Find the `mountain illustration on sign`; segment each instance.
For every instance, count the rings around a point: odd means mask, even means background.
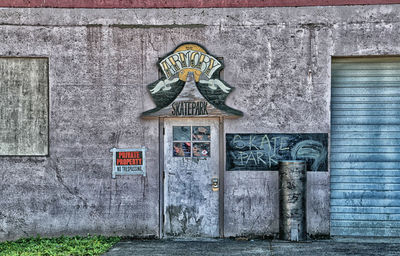
[[[147,86],[149,93],[157,107],[142,113],[142,117],[152,117],[176,115],[221,115],[235,117],[243,116],[242,112],[225,105],[225,100],[234,88],[220,78],[220,73],[223,68],[223,64],[215,57],[207,53],[204,47],[194,43],[186,43],[179,46],[172,52],[159,61],[158,65],[162,73],[161,78]]]

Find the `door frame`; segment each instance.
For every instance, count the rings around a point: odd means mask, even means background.
[[[219,127],[218,126],[219,134],[219,144],[218,148],[219,152],[219,167],[218,165],[219,173],[219,180],[218,213],[219,237],[222,238],[224,237],[224,178],[225,160],[224,151],[225,147],[224,126],[224,116],[218,117]],[[165,238],[164,227],[165,220],[164,209],[164,181],[165,177],[164,162],[164,153],[165,121],[164,117],[158,117],[159,129],[159,238]],[[196,118],[190,118],[193,119],[198,119],[202,117],[198,117]],[[214,118],[212,117],[205,117],[208,118]]]

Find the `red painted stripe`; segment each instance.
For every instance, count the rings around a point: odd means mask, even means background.
[[[400,0],[0,0],[0,7],[9,7],[36,8],[40,7],[53,8],[228,8],[251,7],[278,7],[301,6],[328,6],[351,5],[366,5],[389,4],[400,4]]]

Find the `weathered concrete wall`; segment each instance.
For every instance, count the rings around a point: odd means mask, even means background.
[[[21,236],[75,234],[90,234],[157,236],[158,223],[158,123],[153,121],[142,121],[138,117],[145,108],[142,98],[145,91],[142,69],[144,65],[140,45],[140,37],[131,36],[99,26],[52,26],[50,22],[48,26],[0,26],[1,33],[5,39],[1,43],[1,55],[10,56],[44,56],[49,58],[50,104],[50,157],[0,157],[1,196],[0,205],[0,239],[12,239]],[[108,152],[112,147],[131,148],[147,146],[148,171],[146,177],[138,176],[127,176],[111,179],[112,153]],[[24,18],[30,18],[28,12]],[[44,15],[51,11],[46,9]]]
[[[330,68],[331,56],[400,55],[399,5],[383,6],[321,7],[241,9],[114,9],[110,10],[66,9],[0,9],[0,33],[4,36],[0,43],[0,56],[43,56],[49,58],[50,104],[50,157],[0,157],[0,240],[38,234],[47,235],[96,233],[110,235],[158,235],[158,122],[139,120],[140,113],[154,106],[144,87],[158,78],[155,62],[179,44],[188,41],[200,43],[213,55],[224,57],[225,68],[224,79],[237,89],[228,100],[227,104],[245,112],[241,120],[226,120],[225,128],[226,133],[243,132],[275,133],[318,132],[328,133],[330,129]],[[225,172],[225,236],[231,236],[251,234],[270,235],[278,232],[278,176],[276,172]],[[329,234],[329,173],[308,173],[308,233],[313,234]],[[127,176],[111,180],[111,147],[148,147],[148,176]]]
[[[393,4],[400,2],[397,0],[316,0],[245,0],[241,1],[221,0],[149,0],[135,1],[127,0],[111,1],[83,0],[67,0],[57,1],[35,0],[26,1],[24,0],[4,0],[0,3],[0,7],[26,7],[61,8],[230,8],[234,7],[238,8],[253,7],[285,7],[308,6],[334,6],[338,5],[371,4]]]

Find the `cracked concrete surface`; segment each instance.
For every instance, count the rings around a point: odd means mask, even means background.
[[[230,239],[204,239],[202,240],[137,240],[120,242],[106,253],[105,256],[151,255],[155,256],[162,255],[209,255],[244,256],[262,255],[265,256],[313,256],[317,255],[322,256],[342,256],[346,255],[365,256],[394,256],[400,254],[399,239],[391,240],[389,244],[380,239],[372,240],[364,240],[356,239],[344,241],[329,240],[311,241],[296,243],[274,240],[261,240],[237,241]]]

